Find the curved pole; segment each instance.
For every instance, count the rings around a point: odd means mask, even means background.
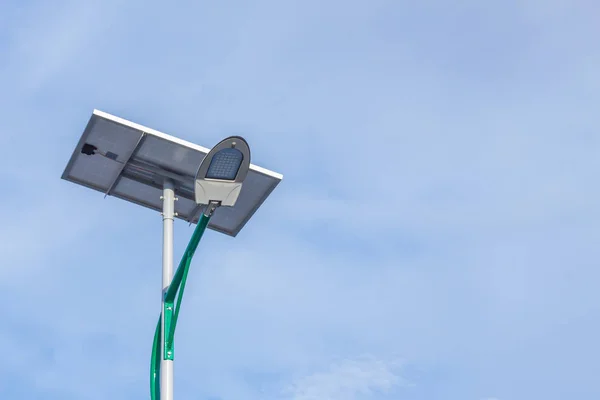
[[[160,384],[161,346],[164,346],[164,358],[172,360],[174,356],[173,349],[173,342],[175,330],[188,273],[191,262],[200,240],[208,225],[211,215],[202,214],[193,233],[171,282],[164,296],[164,308],[157,325],[155,332],[151,359],[150,382],[151,400],[160,400]],[[164,343],[161,343],[161,320],[164,314],[165,320],[165,338]],[[177,294],[177,305],[174,307],[175,298]]]
[[[200,220],[199,220],[178,267],[173,277],[171,286],[167,290],[165,297],[165,302],[172,302],[174,299],[184,274],[187,274],[187,270],[201,238],[208,225],[210,217],[202,213]]]
[[[210,217],[203,213],[187,246],[179,265],[174,276],[171,284],[167,290],[165,296],[165,309],[163,312],[172,314],[168,319],[170,324],[165,324],[166,335],[165,344],[165,357],[173,357],[173,339],[184,289],[191,261],[201,238],[209,223]],[[178,292],[177,303],[177,307],[173,308],[173,303]]]
[[[151,361],[150,380],[150,384],[151,400],[160,400],[160,369],[161,361],[160,363],[161,341],[161,331],[160,333],[161,325],[161,318],[160,316],[155,330],[153,343]]]

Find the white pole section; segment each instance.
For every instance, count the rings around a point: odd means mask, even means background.
[[[173,261],[173,236],[174,214],[174,204],[175,200],[174,191],[174,186],[172,181],[165,179],[163,190],[163,252],[162,275],[162,289],[161,311],[162,315],[161,328],[161,344],[160,391],[160,400],[173,400],[173,381],[174,379],[173,360],[164,360],[164,353],[165,327],[163,310],[164,308],[164,296],[172,280],[174,272]]]

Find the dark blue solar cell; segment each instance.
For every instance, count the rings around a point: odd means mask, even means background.
[[[213,156],[206,175],[206,178],[212,179],[229,180],[235,180],[243,159],[243,155],[242,152],[234,148],[227,148],[219,151]]]

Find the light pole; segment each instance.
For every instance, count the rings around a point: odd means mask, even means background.
[[[153,400],[173,400],[173,380],[174,334],[190,264],[201,237],[207,228],[235,237],[282,179],[282,175],[250,163],[250,152],[248,144],[242,137],[233,136],[223,140],[211,150],[95,109],[62,175],[64,179],[101,192],[106,196],[113,196],[162,213],[162,228],[163,236],[161,314],[155,330],[151,359],[150,378],[151,396]],[[173,232],[175,219],[182,219],[196,226],[177,269],[173,271]]]
[[[196,203],[205,206],[201,218],[183,255],[174,277],[172,257],[173,240],[172,231],[174,199],[172,193],[172,184],[170,180],[165,180],[163,216],[163,294],[162,311],[153,342],[150,379],[151,400],[173,400],[173,384],[174,336],[182,298],[192,257],[211,217],[218,207],[231,207],[235,206],[242,188],[242,183],[246,177],[250,166],[250,152],[248,144],[242,137],[233,136],[223,140],[208,152],[199,167],[195,180],[195,195]],[[161,327],[160,341],[158,340],[159,332],[158,326]],[[177,303],[173,303],[177,295]],[[160,354],[160,361],[156,360]]]

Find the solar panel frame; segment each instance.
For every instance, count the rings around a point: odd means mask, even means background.
[[[156,181],[155,177],[162,176],[172,177],[180,182],[175,189],[176,196],[180,198],[175,205],[176,217],[196,224],[204,206],[195,204],[193,196],[193,181],[197,168],[209,149],[107,113],[99,110],[94,110],[62,174],[63,179],[103,193],[107,196],[116,197],[161,212],[163,204],[159,199],[162,194],[162,184]],[[235,237],[282,180],[283,175],[250,163],[250,168],[237,203],[234,207],[223,207],[217,210],[208,227],[213,230]],[[90,156],[80,153],[84,144],[93,141],[100,154]],[[137,190],[132,182],[137,182]]]

